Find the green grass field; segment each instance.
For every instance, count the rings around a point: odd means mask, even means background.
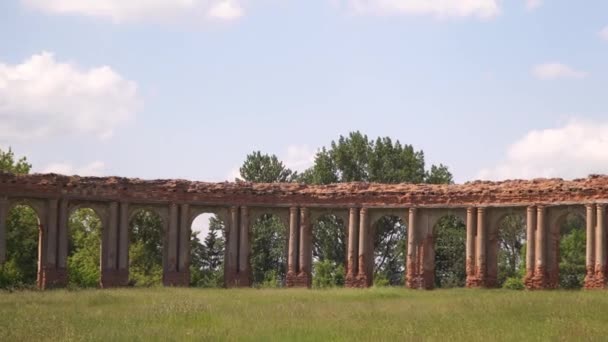
[[[570,292],[560,291],[526,292],[499,290],[451,290],[417,291],[394,288],[377,288],[366,290],[337,289],[333,290],[220,290],[155,288],[148,289],[94,290],[0,293],[0,341],[70,340],[129,341],[170,340],[174,341],[193,340],[277,340],[325,341],[380,340],[494,341],[555,340],[606,340],[608,336],[608,292]]]

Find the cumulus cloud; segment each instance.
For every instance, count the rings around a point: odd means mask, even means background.
[[[66,175],[93,176],[102,176],[105,168],[105,163],[99,161],[95,161],[88,164],[79,167],[75,167],[72,163],[52,163],[43,168],[42,173],[54,173]]]
[[[478,175],[479,179],[498,180],[520,178],[528,179],[542,177],[556,177],[568,179],[582,177],[596,173],[608,173],[608,121],[598,122],[587,121],[574,119],[561,127],[556,128],[531,131],[522,138],[511,145],[506,152],[506,158],[496,166],[481,170]]]
[[[68,14],[107,18],[117,22],[147,20],[176,20],[184,18],[200,19],[211,18],[226,20],[233,20],[243,16],[243,8],[238,0],[22,0],[25,5],[31,8],[54,14]]]
[[[604,27],[599,33],[600,36],[603,40],[608,41],[608,26]]]
[[[314,160],[316,155],[316,150],[313,149],[306,145],[291,145],[287,147],[287,151],[283,156],[282,161],[284,162],[285,166],[293,170],[302,171],[310,167],[314,164]]]
[[[20,64],[14,65],[0,63],[0,138],[8,141],[36,139],[68,134],[92,135],[101,138],[110,137],[116,127],[133,119],[139,104],[136,84],[124,78],[107,65],[86,70],[82,70],[70,63],[59,63],[51,53],[44,52],[29,58]]]
[[[500,9],[499,0],[342,0],[344,4],[353,11],[358,14],[387,15],[395,14],[398,15],[426,15],[440,18],[457,17],[474,17],[484,19],[495,17],[500,13]]]
[[[526,0],[526,8],[529,10],[533,10],[538,8],[543,4],[543,0]]]
[[[551,63],[546,63],[535,66],[532,70],[532,74],[537,78],[543,80],[570,79],[580,79],[585,78],[588,74],[584,71],[577,70],[567,65],[557,62],[549,62]]]

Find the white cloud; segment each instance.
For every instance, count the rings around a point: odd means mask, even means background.
[[[584,78],[588,75],[587,72],[577,70],[567,65],[557,62],[552,62],[550,63],[546,63],[535,66],[532,70],[532,74],[537,78],[543,80],[554,80],[562,78],[573,79],[580,79]]]
[[[291,145],[287,147],[287,153],[280,159],[284,162],[285,166],[293,170],[302,171],[312,166],[314,162],[316,154],[316,150],[312,149],[306,145]]]
[[[107,65],[86,70],[81,70],[72,64],[57,62],[52,53],[44,52],[26,59],[22,64],[14,65],[0,63],[0,139],[9,140],[25,140],[69,134],[92,135],[101,138],[110,137],[116,127],[133,119],[139,104],[137,97],[137,87],[135,83],[125,79]]]
[[[80,167],[76,167],[70,163],[52,163],[43,168],[42,173],[56,173],[66,175],[93,176],[102,176],[104,172],[105,167],[105,163],[99,161],[95,161],[88,164],[84,165]]]
[[[576,119],[570,121],[562,127],[540,130],[533,130],[517,141],[508,148],[505,159],[496,166],[479,171],[478,178],[482,179],[499,180],[517,178],[528,179],[542,177],[556,177],[568,179],[582,177],[596,173],[608,173],[608,121],[600,122],[585,121]]]
[[[499,0],[342,0],[345,5],[357,14],[388,15],[394,14],[411,15],[427,15],[440,18],[457,17],[475,17],[483,19],[491,18],[500,14],[500,9]]]
[[[599,33],[600,36],[603,40],[608,41],[608,26],[607,26],[603,28]]]
[[[543,4],[543,0],[526,0],[526,8],[529,10],[533,10],[538,8]]]
[[[82,15],[86,16],[107,18],[117,22],[148,20],[180,20],[184,18],[199,19],[212,18],[226,20],[237,19],[242,16],[244,11],[238,0],[22,0],[28,7],[50,13]]]

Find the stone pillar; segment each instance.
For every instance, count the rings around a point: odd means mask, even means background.
[[[299,235],[299,226],[298,228],[299,218],[298,216],[299,212],[299,208],[295,207],[291,207],[290,210],[289,232],[288,251],[288,270],[286,278],[286,283],[287,287],[292,287],[296,286],[296,280],[298,272],[298,259],[299,253],[298,249]]]
[[[359,228],[359,208],[350,208],[349,213],[348,239],[347,260],[347,269],[345,283],[346,287],[356,287],[356,279],[358,272],[358,250]]]
[[[420,283],[419,278],[417,260],[416,254],[417,248],[416,220],[417,212],[417,208],[410,208],[409,211],[408,224],[407,228],[408,232],[408,240],[406,254],[406,275],[405,284],[407,288],[413,289],[418,288]]]
[[[296,286],[307,287],[311,287],[312,281],[312,266],[311,268],[312,260],[312,238],[310,220],[310,210],[307,208],[301,208],[300,213],[300,230],[299,259],[299,263],[300,269],[298,274]]]
[[[606,245],[605,218],[606,204],[597,204],[596,221],[596,237],[595,241],[596,245],[595,256],[595,279],[596,287],[605,287],[606,281]]]
[[[527,210],[526,239],[527,239],[526,246],[526,274],[524,280],[525,286],[530,289],[533,289],[532,281],[534,277],[535,269],[535,260],[536,238],[536,224],[537,210],[535,206],[529,206]]]
[[[466,284],[467,287],[476,287],[476,253],[475,249],[476,241],[476,219],[477,221],[476,213],[477,215],[476,208],[472,207],[467,208],[466,235]]]
[[[595,215],[596,209],[594,204],[588,204],[585,206],[586,210],[586,265],[585,288],[595,288],[595,223]]]
[[[239,235],[239,212],[238,207],[234,206],[229,208],[229,214],[227,226],[227,239],[226,243],[227,255],[224,266],[224,278],[226,287],[233,287],[238,285],[238,257]]]
[[[536,243],[535,256],[536,260],[533,281],[531,288],[536,289],[543,289],[547,287],[546,258],[546,249],[547,241],[545,219],[546,208],[543,206],[537,206],[536,233]]]
[[[177,266],[178,275],[176,275],[175,286],[189,287],[190,281],[190,268],[191,236],[190,213],[189,204],[181,204],[179,207],[179,224]]]
[[[487,242],[485,218],[485,208],[479,207],[477,210],[477,229],[476,252],[476,272],[477,284],[475,285],[482,287],[486,285],[486,246]]]
[[[5,197],[0,197],[0,266],[6,262],[6,248],[7,228],[8,206],[8,199]]]
[[[68,280],[67,267],[69,231],[68,223],[69,217],[68,200],[63,199],[59,201],[58,224],[57,264],[58,282],[61,286],[67,286]]]
[[[249,208],[242,206],[240,214],[240,225],[239,248],[239,275],[238,286],[243,287],[247,287],[251,286],[251,271],[250,256],[251,252],[249,232]]]
[[[62,278],[57,269],[57,249],[58,237],[57,233],[58,215],[58,199],[49,199],[47,205],[46,219],[45,220],[46,225],[41,227],[41,232],[39,242],[43,244],[39,248],[39,259],[38,288],[43,289],[62,286]]]
[[[119,205],[119,213],[118,234],[119,238],[118,247],[118,264],[117,281],[119,286],[127,286],[129,282],[129,233],[130,229],[129,216],[129,204],[125,202],[121,202]]]
[[[178,235],[179,227],[178,205],[172,202],[169,207],[169,221],[166,243],[167,241],[167,247],[166,266],[163,273],[163,282],[164,286],[175,286],[179,284],[179,279],[177,263],[178,263]]]
[[[357,287],[369,287],[372,280],[371,275],[367,273],[369,269],[368,264],[368,250],[369,229],[370,229],[369,225],[368,208],[361,208],[360,212],[359,225],[359,246],[358,264]]]
[[[102,241],[102,247],[105,253],[102,253],[101,266],[101,287],[108,288],[119,286],[119,281],[117,273],[118,269],[117,255],[118,241],[118,202],[111,202],[108,207],[109,211],[108,219],[108,223],[104,230],[107,230]]]

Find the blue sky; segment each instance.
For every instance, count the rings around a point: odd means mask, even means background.
[[[0,4],[0,147],[12,146],[18,155],[27,155],[37,172],[51,171],[89,175],[115,175],[146,178],[182,178],[213,181],[232,179],[247,153],[257,149],[280,156],[290,167],[301,170],[309,165],[316,149],[355,129],[372,136],[389,136],[424,150],[428,163],[447,163],[459,183],[479,178],[583,177],[590,173],[608,173],[608,2],[597,0],[574,2],[570,0],[310,0],[130,0],[3,0]]]

